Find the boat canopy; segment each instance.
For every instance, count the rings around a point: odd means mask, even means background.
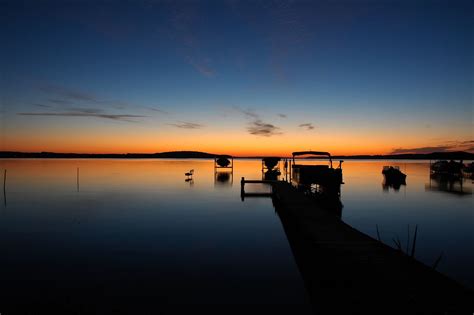
[[[293,156],[306,155],[315,155],[326,156],[330,157],[331,156],[329,152],[315,151],[301,151],[299,152],[293,152],[292,154]]]
[[[293,163],[295,163],[295,158],[296,156],[307,155],[320,156],[324,156],[328,157],[332,168],[332,160],[331,156],[329,152],[315,151],[301,151],[299,152],[294,152],[292,153],[293,157]]]

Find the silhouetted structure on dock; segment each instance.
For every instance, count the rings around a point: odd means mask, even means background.
[[[309,151],[303,151],[301,152],[292,152],[293,158],[291,168],[291,180],[293,184],[300,189],[305,190],[309,190],[316,194],[333,195],[340,195],[340,187],[343,183],[342,170],[342,165],[343,161],[341,160],[337,168],[333,168],[333,164],[331,154],[327,152]],[[309,165],[296,162],[296,157],[301,157],[299,156],[324,157],[328,160],[328,165]]]

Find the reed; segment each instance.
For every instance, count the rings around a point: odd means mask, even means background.
[[[412,244],[411,255],[409,255],[413,258],[414,258],[416,246],[417,236],[417,230],[418,226],[416,225],[415,227],[413,243]]]
[[[437,267],[443,256],[443,252],[442,251],[434,263],[432,267],[435,271]]]

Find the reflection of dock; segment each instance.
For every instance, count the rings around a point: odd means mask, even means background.
[[[280,181],[274,180],[247,180],[246,181],[244,177],[242,177],[241,182],[241,198],[243,202],[246,196],[247,197],[273,197],[273,190],[274,184],[276,184]],[[271,192],[246,192],[245,189],[245,184],[266,184],[270,185]]]
[[[333,212],[321,209],[316,201],[293,188],[288,182],[268,182],[272,187],[273,198],[276,210],[280,218],[315,311],[319,314],[361,314],[374,313],[385,314],[390,313],[405,314],[420,313],[427,314],[463,311],[470,311],[474,309],[472,292],[443,275],[398,251],[354,229],[340,220]]]

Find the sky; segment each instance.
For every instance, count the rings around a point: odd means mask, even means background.
[[[473,77],[474,5],[472,1],[361,0],[331,1],[156,1],[152,0],[122,1],[17,1],[0,0],[0,151],[101,153],[152,152],[192,150],[240,156],[257,155],[289,155],[292,151],[311,150],[328,151],[334,154],[381,154],[463,150],[474,152]]]

